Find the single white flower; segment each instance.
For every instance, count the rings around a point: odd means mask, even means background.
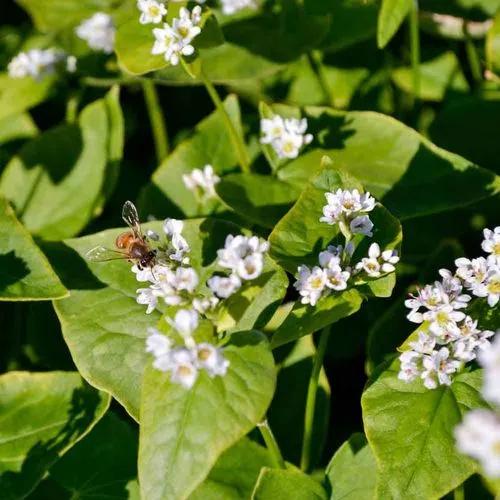
[[[327,284],[328,277],[326,270],[316,266],[311,269],[304,265],[298,267],[298,277],[294,285],[301,296],[301,303],[306,304],[315,305],[321,296]]]
[[[148,332],[149,334],[146,340],[146,352],[152,353],[156,358],[167,355],[170,352],[172,344],[171,340],[165,335],[155,328],[148,328]]]
[[[500,226],[498,226],[493,229],[495,230],[485,229],[483,230],[484,239],[481,245],[482,249],[493,256],[498,260],[500,260]]]
[[[157,28],[153,29],[153,33],[155,40],[151,53],[154,55],[162,55],[167,62],[174,66],[176,66],[179,62],[179,48],[177,42],[176,34],[166,22],[163,28]]]
[[[271,118],[267,119],[265,118],[261,119],[260,126],[262,136],[261,139],[261,144],[270,144],[277,140],[281,139],[282,136],[285,132],[285,123],[283,118],[279,115],[275,115]]]
[[[162,3],[155,0],[138,0],[137,5],[138,8],[141,12],[140,19],[140,24],[159,24],[167,13],[166,6]]]
[[[236,274],[232,274],[228,277],[214,276],[210,278],[207,282],[207,284],[212,292],[218,297],[222,299],[226,299],[235,293],[241,286],[241,280]]]
[[[212,198],[216,197],[215,185],[220,182],[220,178],[215,173],[211,165],[205,165],[204,169],[194,169],[188,174],[183,175],[183,181],[186,187],[194,193],[202,198]]]
[[[434,351],[431,355],[424,355],[423,360],[423,366],[424,370],[421,375],[421,377],[424,381],[424,385],[429,389],[434,389],[439,385],[451,385],[451,379],[450,375],[456,372],[460,368],[461,363],[450,356],[449,348],[443,347],[438,351]]]
[[[178,348],[171,352],[169,363],[169,369],[171,372],[171,382],[178,383],[187,389],[190,389],[196,381],[198,376],[198,370],[196,366],[196,360],[194,355],[191,350],[183,348]]]
[[[342,270],[341,266],[336,266],[330,265],[326,270],[326,286],[331,289],[338,291],[345,290],[347,287],[347,282],[350,277],[350,272],[346,270]]]
[[[186,291],[189,293],[193,293],[199,283],[199,279],[197,274],[194,268],[188,267],[178,267],[169,277],[168,282],[175,290],[182,291]]]
[[[146,314],[150,314],[156,308],[158,300],[158,296],[153,289],[149,288],[143,288],[137,290],[137,296],[136,300],[138,304],[147,305]]]
[[[193,332],[197,329],[199,321],[199,317],[197,312],[192,309],[181,309],[176,313],[174,318],[167,318],[167,322],[179,333],[180,333],[190,348],[193,344],[192,337]]]
[[[464,418],[462,423],[455,428],[455,436],[458,449],[463,453],[479,461],[486,475],[493,478],[500,478],[500,419],[494,412],[484,409],[477,409],[467,413]]]
[[[77,27],[75,31],[78,37],[86,41],[90,48],[109,54],[113,52],[115,40],[115,32],[116,32],[113,20],[111,16],[103,12],[99,12],[85,20]]]
[[[398,379],[402,380],[406,382],[410,382],[416,379],[421,375],[421,371],[419,365],[421,362],[422,356],[420,353],[410,350],[402,353],[399,358],[400,362],[400,370],[398,374]]]
[[[206,370],[210,377],[219,376],[224,376],[227,372],[230,362],[224,357],[222,349],[216,347],[208,343],[199,343],[195,349],[197,366]]]

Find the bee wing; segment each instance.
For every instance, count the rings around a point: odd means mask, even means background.
[[[93,248],[86,253],[87,260],[94,262],[102,262],[121,259],[126,259],[128,258],[127,254],[101,246],[96,246],[98,247]]]
[[[133,232],[136,237],[142,238],[142,234],[140,224],[140,222],[137,210],[134,204],[130,201],[126,201],[123,206],[122,213],[122,217],[126,224],[131,228]]]

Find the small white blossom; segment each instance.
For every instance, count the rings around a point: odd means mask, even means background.
[[[406,351],[400,355],[399,359],[401,364],[400,366],[400,370],[398,374],[398,379],[402,380],[406,382],[410,382],[414,380],[420,376],[421,372],[419,368],[419,363],[421,360],[422,356],[420,353],[413,351]]]
[[[342,269],[339,265],[335,266],[330,265],[326,270],[326,286],[331,289],[337,291],[345,290],[347,287],[347,282],[350,277],[350,272]]]
[[[11,60],[8,66],[8,71],[9,77],[15,79],[29,77],[39,81],[48,75],[55,74],[58,65],[62,62],[70,60],[63,52],[52,48],[47,49],[33,49],[26,52],[21,52]]]
[[[314,136],[306,133],[308,125],[305,118],[300,120],[295,118],[285,119],[278,115],[275,115],[271,118],[265,118],[261,119],[261,144],[271,144],[279,158],[284,158],[293,159],[298,156],[302,147],[312,142]]]
[[[188,267],[178,267],[169,277],[169,284],[175,289],[179,291],[186,291],[189,293],[193,293],[199,282],[198,276],[194,268]]]
[[[146,352],[152,353],[156,358],[160,357],[165,356],[170,352],[172,344],[171,340],[167,336],[163,334],[155,328],[148,328],[148,332],[149,334],[146,341]]]
[[[198,368],[206,370],[210,377],[219,376],[224,376],[226,373],[230,363],[224,356],[222,349],[216,347],[208,343],[201,343],[196,346],[196,357]]]
[[[169,363],[169,369],[171,372],[171,382],[178,383],[187,389],[190,389],[196,381],[198,376],[198,370],[196,364],[196,358],[191,350],[183,348],[179,348],[171,352]]]
[[[500,419],[494,412],[483,409],[477,409],[467,413],[464,418],[462,423],[455,428],[455,436],[458,448],[462,453],[466,454],[479,461],[484,471],[489,477],[496,478],[500,478]]]
[[[482,243],[482,248],[485,252],[490,254],[500,261],[500,226],[498,226],[493,229],[495,230],[485,229],[483,230],[484,239]]]
[[[137,296],[136,300],[138,304],[147,305],[146,314],[150,314],[156,308],[158,301],[158,296],[155,290],[151,288],[143,288],[137,290]]]
[[[485,399],[492,403],[500,406],[500,334],[490,345],[480,351],[478,358],[481,365],[484,369],[483,386],[482,392]]]
[[[221,0],[222,9],[223,13],[227,15],[231,15],[243,9],[247,8],[251,8],[256,9],[257,5],[255,0]]]
[[[304,304],[308,304],[315,306],[322,294],[326,286],[328,278],[326,270],[316,266],[311,269],[304,265],[298,267],[298,276],[297,280],[294,284],[294,286],[302,297],[300,301]]]
[[[370,237],[374,236],[372,230],[374,226],[371,220],[368,215],[362,215],[354,218],[350,223],[350,230],[352,234],[361,234]]]
[[[204,169],[194,169],[188,174],[183,174],[183,181],[186,187],[194,193],[202,198],[212,198],[216,197],[215,185],[220,182],[220,178],[215,174],[212,165],[205,165]]]
[[[390,273],[395,271],[395,264],[400,261],[396,250],[387,250],[381,253],[380,246],[376,243],[372,243],[369,248],[368,253],[368,257],[363,258],[355,267],[358,272],[363,271],[370,277],[375,278],[379,277],[383,274]]]
[[[169,247],[166,252],[170,260],[181,263],[188,263],[189,259],[185,255],[191,251],[188,243],[182,235],[182,231],[184,225],[183,221],[168,218],[164,220],[163,229],[169,241]]]
[[[236,274],[232,274],[228,277],[214,276],[210,278],[207,282],[207,284],[213,293],[218,297],[222,299],[228,298],[236,292],[241,286],[241,280]]]
[[[109,54],[113,52],[115,40],[115,28],[113,20],[111,16],[102,12],[98,12],[91,17],[83,21],[75,30],[78,37],[86,41],[90,48]]]
[[[215,308],[219,302],[219,298],[213,296],[206,298],[194,298],[192,302],[193,307],[198,313],[203,314]]]
[[[195,310],[191,309],[181,309],[176,313],[174,318],[167,318],[167,322],[183,337],[185,342],[188,347],[193,347],[194,343],[192,336],[193,332],[197,329],[199,323],[199,319],[198,314]]]
[[[449,348],[443,347],[438,351],[434,351],[429,355],[424,356],[423,361],[423,366],[424,370],[421,376],[424,382],[424,386],[430,389],[435,389],[439,385],[451,385],[451,379],[450,375],[456,372],[461,367],[461,363],[450,356]]]
[[[138,0],[137,5],[138,8],[141,12],[140,19],[140,24],[159,24],[167,13],[166,6],[161,2],[154,0]]]

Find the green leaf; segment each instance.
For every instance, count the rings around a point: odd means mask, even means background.
[[[92,500],[109,498],[124,499],[139,498],[137,478],[137,463],[138,441],[137,432],[113,414],[108,412],[104,417],[87,436],[78,443],[60,460],[50,470],[50,478],[72,493],[73,498],[77,497],[82,500]]]
[[[412,4],[412,0],[382,0],[378,18],[377,33],[377,43],[379,48],[384,48],[393,37],[399,29],[405,18],[411,10]]]
[[[124,0],[17,0],[15,1],[30,14],[37,29],[41,31],[58,31],[69,26],[75,25],[82,20],[91,16],[98,11],[109,11],[113,8],[118,6]]]
[[[189,497],[189,500],[238,500],[250,497],[262,467],[269,467],[273,465],[268,450],[247,438],[244,438],[222,454],[208,476]]]
[[[289,470],[273,469],[265,467],[262,470],[252,496],[252,500],[327,500],[327,495],[321,485],[313,479],[302,472],[297,470]]]
[[[28,113],[22,113],[17,115],[9,116],[0,120],[0,145],[14,140],[27,139],[34,137],[38,134],[38,128]]]
[[[190,217],[209,214],[222,209],[218,200],[207,200],[201,203],[184,184],[182,176],[189,173],[195,168],[202,168],[207,164],[212,165],[216,173],[221,175],[235,168],[238,162],[234,149],[225,127],[223,117],[215,110],[211,115],[200,122],[192,135],[181,143],[163,162],[154,173],[152,177],[152,185],[146,187],[141,196],[141,208],[147,213],[156,214],[158,209],[164,210],[165,205],[164,196],[174,205],[173,210],[177,210],[180,216]],[[224,106],[236,129],[242,134],[240,111],[239,104],[236,96],[230,95],[225,101]],[[158,196],[162,197],[163,201],[155,201]]]
[[[390,367],[383,371],[362,396],[363,419],[366,435],[379,465],[378,498],[395,498],[416,499],[441,497],[463,482],[476,470],[476,464],[470,459],[459,453],[455,446],[453,430],[469,409],[486,406],[480,396],[481,380],[480,371],[464,373],[455,377],[451,386],[441,386],[434,390],[425,389],[420,379],[408,384],[398,379],[399,360],[395,360]]]
[[[371,500],[375,498],[375,494],[377,475],[377,466],[375,459],[364,435],[360,433],[355,433],[338,449],[327,467],[326,474],[328,482],[332,492],[331,500]]]
[[[39,83],[31,78],[15,79],[10,77],[5,73],[0,73],[0,120],[16,115],[33,107],[45,100],[48,97],[55,79],[51,77],[45,77]]]
[[[140,390],[143,371],[150,358],[145,351],[147,328],[156,325],[160,317],[159,313],[145,314],[145,307],[136,303],[136,290],[143,285],[137,282],[127,262],[121,260],[102,263],[90,263],[84,258],[87,251],[97,246],[112,247],[116,238],[124,229],[114,229],[48,246],[46,250],[63,281],[72,292],[68,299],[55,303],[55,308],[62,326],[63,334],[79,372],[93,385],[111,393],[135,419],[139,420]],[[235,294],[220,320],[220,328],[251,328],[266,321],[281,300],[286,290],[286,277],[268,257],[265,263],[265,272],[261,276],[262,296],[257,288],[250,283]],[[227,235],[241,233],[237,226],[226,222],[207,219],[185,221],[183,233],[191,247],[190,263],[198,272],[201,286],[213,272],[216,258],[216,250],[223,247]],[[143,226],[161,232],[162,224],[156,221]]]
[[[267,341],[263,335],[255,331],[234,333],[225,348],[225,357],[231,362],[227,374],[222,377],[210,378],[206,372],[200,373],[194,386],[189,390],[170,381],[169,375],[148,366],[145,372],[142,391],[139,466],[139,473],[142,495],[149,500],[169,498],[185,498],[203,481],[221,453],[239,440],[262,419],[270,403],[274,390],[276,377],[273,358]],[[158,473],[161,469],[164,480],[158,482]]]
[[[299,464],[301,457],[304,423],[304,409],[316,348],[312,340],[312,336],[303,337],[294,345],[292,350],[280,366],[277,382],[277,389],[268,412],[268,419],[283,456],[295,464]],[[324,369],[320,372],[312,434],[311,466],[316,466],[320,460],[327,437],[330,412],[330,387]]]
[[[16,218],[12,209],[6,201],[0,196],[0,300],[40,300],[57,299],[67,296],[68,292],[51,267],[45,256],[36,245],[28,232]]]
[[[434,58],[424,62],[420,66],[420,85],[418,97],[423,100],[436,101],[438,102],[443,100],[447,91],[451,91],[464,94],[469,91],[469,87],[463,73],[460,68],[460,63],[454,52],[449,51],[441,54]],[[413,73],[411,67],[401,67],[392,71],[392,79],[399,88],[409,94],[413,93]]]
[[[500,11],[496,13],[496,14],[492,25],[488,31],[486,38],[485,47],[485,52],[487,65],[488,69],[494,72],[500,72]]]
[[[271,344],[273,349],[277,347],[319,330],[356,312],[360,309],[363,299],[361,294],[355,289],[351,289],[340,293],[327,296],[319,300],[314,307],[296,302],[291,312],[275,332],[272,338]]]
[[[251,222],[272,229],[279,220],[284,216],[298,196],[300,191],[296,187],[271,176],[255,174],[232,174],[224,176],[216,187],[217,193],[223,201],[237,213]]]
[[[46,471],[68,450],[91,429],[107,410],[110,400],[109,396],[96,391],[85,384],[77,373],[63,372],[39,373],[11,372],[0,377],[0,405],[2,409],[2,424],[0,428],[0,486],[4,500],[24,498],[42,478]]]
[[[47,239],[61,239],[75,235],[82,230],[94,214],[94,210],[102,206],[104,194],[109,195],[109,186],[105,187],[107,179],[111,185],[116,177],[117,162],[122,145],[123,126],[119,109],[117,89],[112,89],[108,96],[89,105],[82,111],[76,125],[65,124],[49,130],[25,145],[17,155],[9,162],[0,180],[0,190],[13,204],[20,218],[30,232]]]
[[[309,131],[314,134],[315,140],[304,154],[278,171],[278,178],[301,187],[319,168],[321,158],[326,154],[330,157],[335,165],[342,168],[355,177],[398,218],[404,219],[441,212],[464,206],[494,195],[500,191],[500,178],[489,171],[478,167],[462,157],[442,150],[410,128],[388,116],[371,112],[342,112],[324,108],[306,108],[304,113],[309,123]]]

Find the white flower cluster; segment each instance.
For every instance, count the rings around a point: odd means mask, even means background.
[[[441,385],[451,384],[453,374],[460,370],[464,364],[476,358],[478,352],[489,346],[489,339],[494,333],[488,330],[482,331],[476,327],[478,322],[464,312],[472,297],[465,292],[469,291],[477,297],[486,297],[491,308],[497,304],[500,292],[500,253],[499,249],[500,227],[492,231],[485,229],[482,248],[492,254],[486,259],[482,257],[472,260],[460,258],[455,261],[456,267],[455,275],[445,269],[439,270],[442,280],[426,286],[406,300],[405,305],[411,309],[407,319],[422,326],[418,340],[409,343],[410,349],[400,355],[401,368],[399,378],[408,382],[421,377],[426,388],[433,389]]]
[[[204,169],[193,169],[189,174],[185,174],[182,176],[185,186],[194,193],[195,197],[201,200],[204,200],[216,197],[215,185],[220,182],[220,178],[216,175],[212,166],[210,165],[205,165]]]
[[[199,25],[201,21],[201,6],[196,6],[190,11],[183,7],[180,9],[178,18],[173,19],[172,24],[164,23],[163,28],[154,28],[153,33],[155,40],[151,53],[154,55],[162,55],[167,62],[174,66],[178,64],[181,56],[189,56],[193,54],[195,49],[192,45],[193,39],[201,33],[201,29]],[[143,11],[140,19],[146,19]],[[161,22],[161,16],[154,19],[160,18]],[[147,19],[151,19],[151,15]]]
[[[65,52],[52,48],[47,49],[32,49],[26,52],[22,52],[16,55],[10,62],[8,66],[8,73],[10,78],[18,79],[28,77],[30,77],[37,81],[42,80],[45,76],[54,74],[59,69],[64,69],[69,72],[74,72],[76,69],[76,58],[73,56],[68,56]]]
[[[357,189],[349,190],[338,189],[336,192],[327,192],[325,195],[327,203],[323,208],[323,216],[320,221],[332,225],[339,224],[341,230],[349,232],[353,234],[361,234],[372,237],[373,224],[370,218],[366,213],[371,211],[375,208],[376,202],[369,192],[361,194]]]
[[[500,478],[500,416],[499,412],[500,408],[500,335],[490,345],[479,353],[478,357],[480,365],[484,368],[484,380],[482,394],[487,401],[497,407],[497,411],[484,409],[478,409],[468,412],[461,423],[455,429],[455,436],[458,448],[462,453],[466,454],[479,461],[486,475],[493,478]]]
[[[75,31],[78,37],[87,42],[88,45],[91,49],[109,54],[113,52],[114,48],[116,29],[112,17],[108,14],[102,12],[98,12],[84,21],[77,27]]]
[[[184,345],[174,346],[172,340],[155,328],[149,328],[149,335],[146,341],[146,351],[152,354],[155,359],[152,365],[158,370],[170,373],[171,381],[179,384],[188,389],[192,387],[196,381],[200,370],[205,370],[210,377],[221,376],[225,375],[229,366],[229,361],[224,357],[223,350],[207,342],[197,344],[192,335],[198,326],[199,318],[197,312],[193,310],[181,309],[176,314],[173,320],[169,320],[170,325],[183,337]]]
[[[161,299],[167,306],[182,307],[173,318],[166,318],[170,325],[183,338],[183,345],[174,345],[172,339],[153,328],[147,340],[146,350],[155,356],[154,366],[158,369],[170,373],[171,380],[188,388],[194,384],[200,370],[204,369],[212,377],[225,374],[229,365],[223,354],[223,350],[205,342],[197,344],[192,336],[198,326],[200,315],[210,316],[221,300],[229,297],[241,287],[243,282],[255,279],[263,272],[264,256],[270,246],[255,236],[250,237],[227,235],[224,248],[217,251],[217,263],[221,270],[230,270],[230,275],[214,275],[207,280],[208,291],[199,292],[200,279],[195,269],[189,266],[189,257],[190,248],[182,233],[184,222],[172,219],[166,219],[163,226],[166,239],[163,243],[159,235],[151,231],[146,233],[150,240],[157,242],[155,266],[143,268],[135,265],[131,268],[139,282],[149,282],[148,288],[137,289],[137,302],[147,306],[146,314],[151,313],[158,305]]]
[[[369,193],[361,194],[356,190],[338,190],[334,193],[329,192],[325,194],[328,203],[323,209],[324,216],[319,219],[331,225],[338,223],[347,241],[345,246],[328,246],[327,250],[320,252],[318,257],[319,265],[310,268],[305,265],[298,266],[298,277],[294,285],[300,294],[302,303],[314,306],[320,298],[333,292],[345,290],[348,286],[350,280],[354,280],[354,284],[359,283],[359,279],[368,278],[378,278],[395,271],[395,266],[399,261],[398,251],[391,249],[382,251],[377,243],[372,243],[368,250],[368,256],[355,263],[351,262],[355,248],[351,238],[354,234],[360,234],[371,237],[373,226],[368,216],[359,213],[372,211],[376,203]]]
[[[312,142],[314,136],[306,133],[308,125],[306,118],[300,120],[293,118],[285,119],[278,114],[269,119],[263,118],[260,123],[262,136],[261,141],[262,144],[271,144],[279,158],[285,158],[292,159],[297,158],[302,147]]]

